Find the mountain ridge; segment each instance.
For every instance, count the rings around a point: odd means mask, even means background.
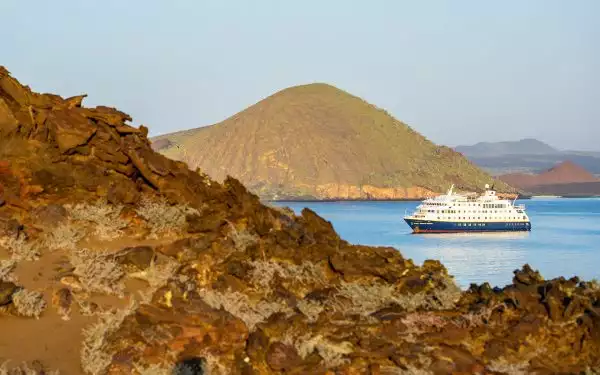
[[[479,142],[473,145],[460,145],[453,148],[457,151],[467,155],[501,156],[504,155],[543,155],[560,153],[560,151],[546,143],[533,138],[525,138],[515,141],[485,142]]]
[[[596,175],[600,175],[600,152],[588,151],[564,150],[558,149],[534,138],[526,138],[518,141],[490,142],[482,142],[469,146],[456,146],[454,149],[462,154],[482,169],[495,176],[512,173],[541,173],[562,162],[571,161]]]
[[[369,199],[386,199],[421,198],[443,192],[453,183],[460,189],[479,190],[487,183],[493,183],[493,179],[448,147],[436,145],[403,122],[396,119],[386,111],[360,98],[326,83],[312,83],[283,89],[216,124],[150,138],[156,150],[172,158],[182,160],[220,181],[229,174],[239,179],[262,198]],[[500,190],[512,192],[511,188],[501,182],[496,182]]]

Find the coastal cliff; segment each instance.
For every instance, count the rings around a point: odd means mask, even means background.
[[[45,375],[53,368],[67,374],[445,374],[592,373],[600,368],[600,286],[574,278],[546,280],[527,264],[515,272],[512,284],[498,289],[484,283],[461,291],[440,261],[428,260],[419,266],[393,248],[352,245],[339,237],[329,223],[307,208],[299,216],[288,210],[266,207],[235,178],[226,177],[222,184],[152,150],[145,126],[133,127],[129,115],[110,107],[84,108],[81,96],[68,98],[31,92],[0,66],[0,333],[0,370]]]
[[[218,124],[155,137],[151,139],[153,149],[173,159],[184,161],[193,168],[198,167],[216,181],[223,181],[228,175],[238,179],[254,193],[265,199],[284,198],[289,199],[422,199],[433,193],[444,193],[453,183],[458,190],[469,192],[482,192],[485,184],[494,184],[500,192],[517,192],[503,182],[496,180],[472,164],[460,154],[447,147],[436,145],[385,111],[357,97],[330,85],[318,83],[292,87],[276,93]]]

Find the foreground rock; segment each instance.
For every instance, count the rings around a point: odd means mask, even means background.
[[[212,374],[391,374],[420,373],[449,374],[580,373],[600,367],[600,288],[575,278],[546,280],[528,266],[515,272],[513,284],[497,290],[484,283],[461,293],[441,263],[432,260],[418,266],[394,249],[350,245],[336,234],[331,224],[306,208],[300,216],[263,205],[236,180],[228,177],[222,185],[152,151],[147,136],[147,129],[131,127],[129,115],[108,107],[83,108],[81,96],[65,99],[53,95],[33,93],[0,68],[0,189],[3,247],[20,265],[61,252],[67,260],[59,262],[56,278],[63,285],[52,294],[52,304],[68,324],[72,308],[97,318],[83,333],[83,342],[72,342],[81,350],[80,371],[95,374],[169,373],[174,369],[199,369]],[[124,280],[143,279],[149,287],[141,296],[111,312],[93,304],[91,294],[127,295]],[[11,314],[12,296],[24,280],[0,280],[0,305]],[[112,252],[96,253],[84,247],[95,241],[135,241],[145,244],[126,244]]]

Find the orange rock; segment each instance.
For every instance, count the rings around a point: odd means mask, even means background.
[[[0,160],[0,174],[5,174],[10,173],[10,161]]]
[[[17,130],[18,126],[18,122],[13,113],[4,100],[0,97],[0,134],[6,135],[11,134]]]

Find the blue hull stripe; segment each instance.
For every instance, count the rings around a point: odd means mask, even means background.
[[[531,230],[531,222],[525,222],[458,222],[436,221],[413,219],[405,219],[406,223],[413,229],[413,232],[422,233],[439,233],[462,232],[494,232],[529,231]]]

